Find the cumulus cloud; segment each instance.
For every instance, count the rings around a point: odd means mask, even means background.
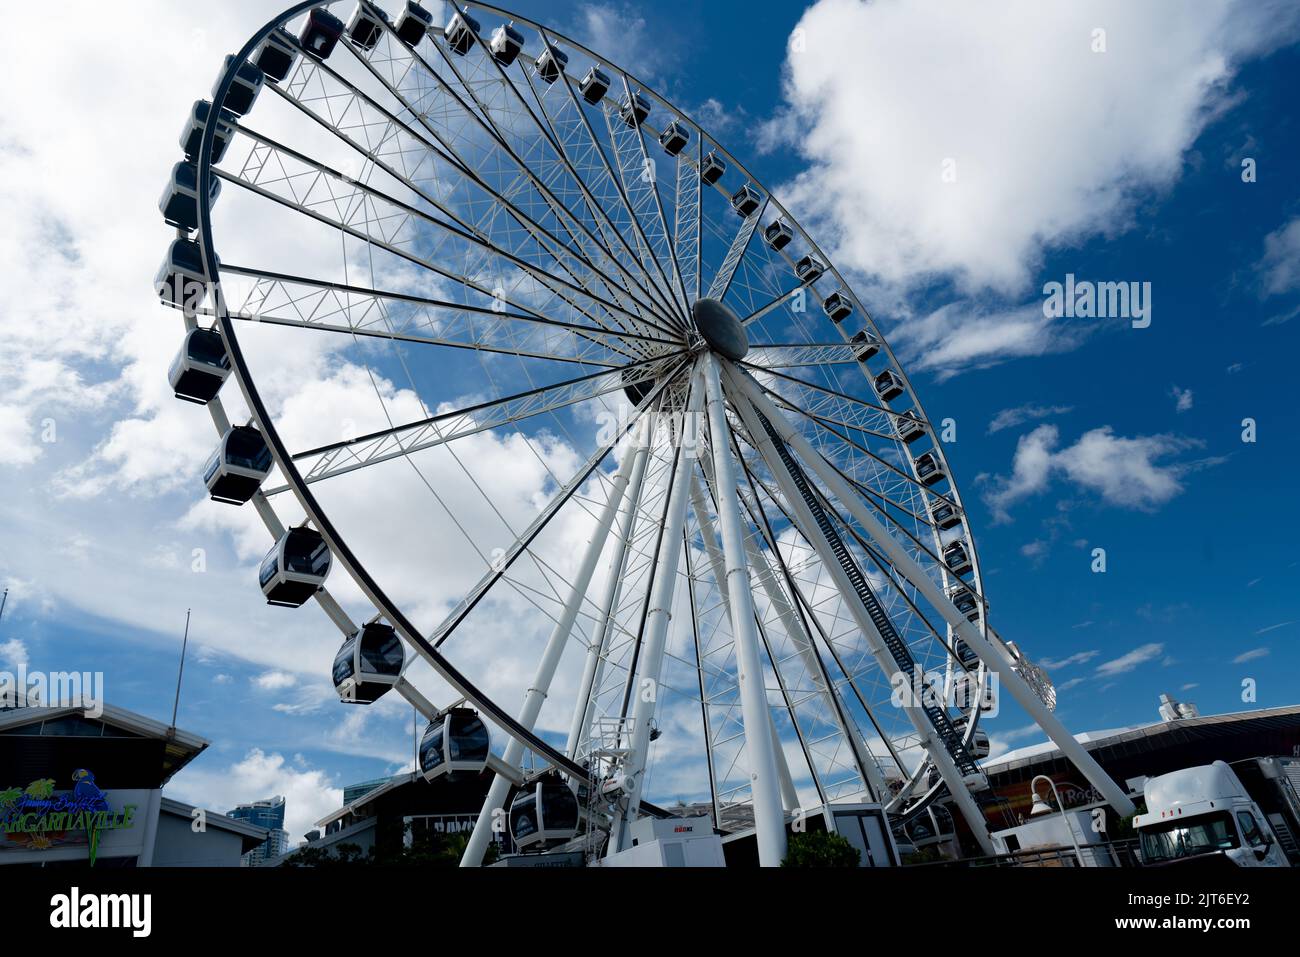
[[[1057,426],[1044,423],[1019,440],[1010,476],[980,477],[986,487],[984,496],[999,522],[1010,520],[1009,507],[1046,489],[1054,477],[1061,477],[1081,489],[1097,494],[1105,503],[1133,509],[1150,510],[1169,501],[1183,490],[1182,478],[1189,472],[1218,460],[1167,463],[1160,460],[1202,446],[1198,440],[1170,435],[1118,437],[1109,425],[1086,432],[1072,445],[1059,449],[1060,434]]]
[[[795,146],[811,164],[789,189],[794,206],[831,237],[841,262],[891,283],[912,285],[937,275],[952,276],[964,289],[1022,290],[1046,250],[1129,227],[1134,201],[1179,179],[1186,152],[1209,120],[1232,101],[1231,80],[1239,64],[1296,34],[1297,12],[1283,4],[1208,2],[1187,18],[1176,2],[1053,4],[1022,0],[989,6],[931,2],[821,0],[804,13],[787,64],[787,112],[769,132],[769,140]],[[1095,52],[1097,27],[1105,28],[1105,52]],[[985,68],[969,68],[975,55]]]
[[[1194,397],[1192,389],[1182,389],[1175,385],[1171,390],[1170,395],[1175,401],[1175,408],[1176,412],[1181,413],[1188,411],[1193,407]]]
[[[1096,674],[1100,677],[1111,677],[1130,672],[1145,663],[1160,657],[1165,646],[1161,643],[1149,643],[1138,647],[1119,657],[1105,662],[1097,667]]]
[[[334,786],[325,771],[287,760],[282,754],[265,752],[255,747],[240,760],[222,769],[205,767],[202,759],[187,766],[168,783],[167,794],[180,800],[224,813],[241,804],[277,796],[285,796],[285,825],[292,842],[300,841],[305,833],[315,827],[315,821],[342,806],[342,789]]]

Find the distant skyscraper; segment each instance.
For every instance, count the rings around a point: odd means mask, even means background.
[[[244,866],[261,866],[289,851],[289,834],[284,830],[285,810],[285,799],[282,795],[237,806],[228,816],[242,820],[259,827],[267,828],[269,832],[267,840],[256,848],[244,855]]]

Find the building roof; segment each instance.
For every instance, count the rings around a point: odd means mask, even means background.
[[[1211,732],[1225,730],[1227,725],[1260,722],[1270,723],[1279,719],[1300,717],[1300,704],[1282,707],[1153,722],[1133,727],[1080,733],[1073,736],[1089,751],[1138,740],[1148,740],[1169,733],[1191,731]],[[1011,751],[981,763],[985,773],[992,775],[1040,763],[1059,756],[1059,749],[1052,742],[1043,742]]]
[[[246,853],[265,842],[269,834],[268,830],[211,810],[204,809],[204,819],[207,826],[237,834],[243,839],[242,851]],[[160,810],[188,820],[192,820],[195,806],[165,796],[161,798]]]
[[[163,784],[210,745],[208,740],[193,733],[169,726],[140,714],[105,703],[97,720],[135,736],[164,741]],[[77,706],[49,707],[21,705],[0,710],[0,734],[28,726],[70,716],[85,717],[85,708]]]

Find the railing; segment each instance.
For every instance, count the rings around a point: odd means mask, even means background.
[[[990,867],[1141,867],[1137,838],[1126,840],[1081,845],[1079,850],[1085,860],[1081,863],[1072,846],[1060,846],[1037,848],[1000,855],[928,862],[904,866],[923,868],[930,867],[958,867],[967,868]]]

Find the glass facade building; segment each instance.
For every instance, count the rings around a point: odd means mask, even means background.
[[[262,866],[286,853],[289,849],[289,834],[284,830],[285,810],[285,799],[282,795],[241,805],[230,812],[229,816],[269,830],[266,842],[244,855],[244,866]]]

